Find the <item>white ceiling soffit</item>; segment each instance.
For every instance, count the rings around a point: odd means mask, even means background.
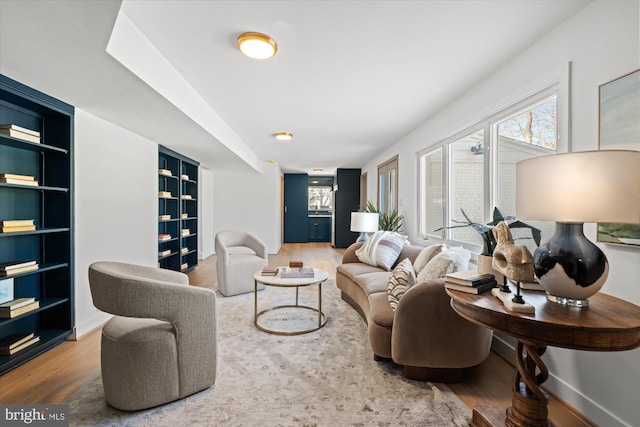
[[[587,4],[589,0],[437,1],[222,1],[142,1],[124,0],[121,8],[155,47],[202,98],[261,160],[274,159],[285,172],[310,172],[316,167],[331,170],[337,167],[362,167],[426,120],[515,57]],[[236,36],[247,31],[261,32],[273,37],[278,45],[278,53],[269,60],[252,60],[242,55],[236,47]],[[273,137],[274,132],[293,132],[292,142],[277,142]]]
[[[135,25],[121,9],[117,17],[106,51],[123,65],[214,137],[258,172],[262,172],[265,162],[259,159],[256,155],[183,77],[173,66],[155,47]]]

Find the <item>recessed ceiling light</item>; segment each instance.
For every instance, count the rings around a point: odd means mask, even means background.
[[[274,136],[275,138],[282,141],[288,141],[292,140],[293,136],[293,134],[289,132],[278,132],[274,134]]]
[[[238,36],[237,41],[237,46],[242,53],[247,56],[254,59],[268,59],[274,56],[277,50],[277,44],[272,38],[267,35],[255,32],[247,32]]]

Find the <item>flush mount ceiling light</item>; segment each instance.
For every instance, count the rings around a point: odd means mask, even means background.
[[[274,56],[277,50],[277,44],[272,38],[265,34],[254,32],[247,32],[238,36],[237,41],[238,49],[245,55],[254,59],[268,59]]]
[[[322,173],[323,171],[323,169],[321,168],[314,168],[313,171],[315,173]]]
[[[292,140],[293,136],[293,134],[289,132],[278,132],[274,134],[274,136],[275,138],[282,141],[288,141]]]

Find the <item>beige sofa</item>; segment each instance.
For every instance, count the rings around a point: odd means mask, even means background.
[[[336,282],[342,293],[342,299],[354,307],[368,325],[368,336],[375,360],[391,359],[404,367],[404,377],[417,380],[451,383],[461,381],[464,368],[478,365],[488,357],[492,336],[492,331],[469,322],[456,314],[450,306],[450,298],[445,292],[443,279],[436,279],[414,284],[401,298],[394,313],[389,303],[387,290],[390,272],[377,267],[361,263],[354,252],[363,244],[359,241],[345,250],[341,265],[337,267]],[[408,258],[413,262],[423,248],[406,244],[396,262]]]

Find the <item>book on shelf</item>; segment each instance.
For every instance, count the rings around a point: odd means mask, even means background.
[[[6,349],[0,348],[0,355],[11,355],[16,353],[38,342],[39,342],[40,338],[39,336],[34,336],[36,335],[32,334],[33,336],[15,347]]]
[[[34,264],[28,266],[10,269],[8,270],[0,270],[0,277],[9,276],[25,273],[38,270],[39,268],[39,264]]]
[[[172,239],[170,234],[159,234],[158,237],[159,241],[164,241]]]
[[[41,303],[38,301],[34,301],[34,302],[13,310],[0,311],[0,317],[5,319],[9,318],[13,318],[39,308]]]
[[[168,198],[172,197],[171,192],[169,191],[159,191],[158,193],[158,197],[163,198]]]
[[[158,171],[159,174],[161,175],[168,176],[172,176],[172,174],[171,170],[167,169],[160,168]]]
[[[36,333],[32,332],[31,333],[13,334],[4,338],[0,339],[0,350],[10,350],[15,348],[34,337]]]
[[[4,134],[15,138],[30,142],[36,143],[40,143],[40,136],[39,132],[34,131],[11,124],[12,125],[0,125],[0,134]]]
[[[182,213],[181,216],[181,218],[188,218],[188,214],[186,213]]]
[[[36,181],[35,176],[6,173],[0,173],[0,178],[7,179],[13,179],[23,181]]]
[[[171,254],[171,250],[170,249],[166,249],[168,250],[159,251],[159,256],[161,257],[166,256]]]
[[[445,275],[445,281],[451,283],[468,286],[474,286],[485,283],[495,280],[495,276],[490,273],[480,273],[474,270],[466,270],[450,273]]]
[[[283,267],[280,272],[282,278],[314,278],[314,269],[309,267],[293,267],[295,268],[287,267]]]
[[[27,226],[18,226],[4,227],[0,227],[0,232],[3,233],[19,232],[28,231],[33,231],[36,229],[35,225],[29,225]]]
[[[185,254],[189,251],[188,247],[183,247],[185,248],[181,248],[181,254]]]
[[[187,200],[191,200],[192,198],[192,196],[188,194],[183,194],[181,197],[182,199]]]
[[[6,220],[0,221],[0,226],[3,227],[27,226],[33,226],[35,221],[32,219],[28,219],[26,220]]]
[[[19,298],[0,304],[0,311],[11,311],[25,306],[34,302],[35,302],[35,297],[28,297],[26,298]]]
[[[159,218],[159,221],[171,220],[171,216],[167,214],[168,215],[159,215],[158,220]]]
[[[189,180],[189,175],[185,174],[182,174],[181,177],[182,180]]]
[[[181,229],[181,232],[182,236],[186,236],[191,234],[190,231],[190,229]]]
[[[188,268],[188,263],[184,262],[186,263],[182,263],[181,266],[181,270],[184,270]]]
[[[272,266],[266,266],[262,268],[261,275],[266,276],[276,276],[278,272],[278,267]]]
[[[30,261],[12,261],[0,263],[0,271],[7,271],[24,267],[32,266],[36,264],[36,260],[32,260]]]
[[[28,134],[34,136],[40,137],[40,132],[36,131],[26,128],[13,124],[0,124],[0,129],[5,129],[12,130]]]
[[[0,182],[2,183],[11,184],[21,185],[34,186],[38,186],[39,182],[35,180],[23,180],[11,178],[0,178]]]
[[[463,285],[447,282],[445,280],[445,288],[473,294],[480,294],[490,290],[497,286],[497,282],[494,278],[494,280],[480,284],[475,286],[471,286]]]

